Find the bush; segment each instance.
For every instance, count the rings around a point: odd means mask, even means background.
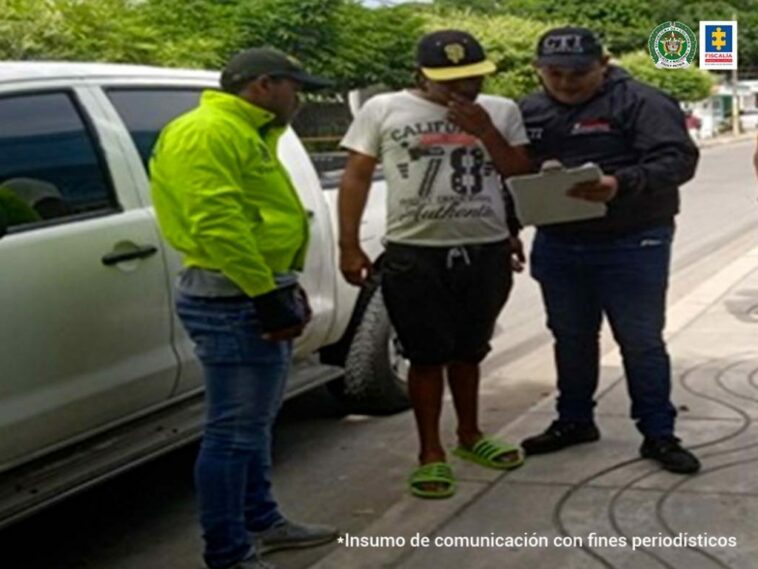
[[[647,52],[640,51],[624,55],[619,61],[620,65],[629,71],[636,79],[655,86],[681,101],[698,101],[708,97],[715,83],[713,75],[694,66],[684,69],[657,69]]]

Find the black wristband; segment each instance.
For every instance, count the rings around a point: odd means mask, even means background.
[[[282,330],[303,324],[303,319],[296,309],[294,298],[297,289],[296,285],[276,289],[268,293],[258,296],[252,298],[255,305],[256,312],[262,328],[264,332],[270,332]]]

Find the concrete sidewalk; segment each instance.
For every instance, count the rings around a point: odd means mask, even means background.
[[[711,138],[696,140],[696,143],[699,147],[704,148],[729,144],[750,140],[755,140],[758,135],[758,131],[752,130],[754,131],[744,132],[736,136],[730,133]]]
[[[523,468],[504,475],[451,459],[461,487],[453,499],[433,503],[406,496],[357,537],[399,537],[426,536],[432,540],[429,547],[352,547],[337,545],[311,569],[395,568],[400,569],[462,568],[573,569],[615,568],[757,569],[758,565],[758,475],[758,336],[758,247],[720,270],[669,309],[667,332],[674,369],[674,400],[679,409],[678,434],[703,459],[703,472],[693,477],[670,474],[637,456],[641,439],[628,416],[629,403],[617,350],[603,357],[601,388],[598,403],[598,423],[603,435],[602,441],[550,455],[530,458]],[[548,547],[449,547],[433,544],[436,537],[520,537],[526,535],[548,539]],[[554,417],[552,396],[503,429],[500,435],[515,442],[544,429]],[[522,374],[553,374],[551,350],[543,349],[517,366]],[[633,539],[681,536],[702,540],[687,547],[631,546]],[[628,546],[598,547],[588,539],[592,531],[603,538],[626,537]],[[575,536],[576,547],[557,547],[552,540],[561,536]],[[734,546],[702,543],[707,538],[735,538]]]

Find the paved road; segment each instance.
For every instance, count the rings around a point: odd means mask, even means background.
[[[194,516],[191,473],[195,450],[192,446],[140,468],[0,533],[2,567],[30,569],[192,569],[201,567],[198,552],[200,544]],[[357,534],[399,498],[415,452],[413,424],[409,413],[383,418],[343,416],[324,391],[319,390],[287,403],[279,425],[276,449],[276,490],[287,512],[299,518],[336,523],[344,530]],[[751,144],[744,143],[705,149],[697,178],[683,189],[683,208],[676,241],[671,300],[681,297],[723,264],[739,256],[758,242],[752,230],[758,219],[758,187],[750,169]],[[549,393],[552,377],[532,374],[518,362],[534,360],[534,352],[542,349],[549,358],[549,345],[538,291],[529,277],[522,277],[501,319],[493,353],[486,365],[482,411],[484,426],[492,432],[499,429]],[[303,569],[324,554],[324,549],[280,554],[271,559],[285,569]],[[454,427],[449,410],[446,414],[446,440],[452,443]]]

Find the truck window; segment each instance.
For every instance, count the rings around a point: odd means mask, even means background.
[[[0,96],[0,203],[9,222],[9,229],[15,232],[77,219],[83,214],[105,213],[119,210],[96,139],[70,92],[49,92]]]
[[[319,176],[321,185],[324,190],[336,189],[347,159],[347,153],[339,147],[339,142],[347,131],[351,121],[350,111],[346,102],[337,98],[324,100],[317,96],[305,100],[292,125],[305,147]]]
[[[328,191],[337,190],[347,161],[348,153],[338,145],[346,133],[352,121],[352,116],[348,102],[344,97],[336,97],[326,100],[320,99],[316,96],[305,100],[292,125],[305,147],[319,176],[322,189]],[[380,165],[375,174],[375,180],[384,179]]]
[[[160,132],[166,124],[181,114],[197,106],[203,89],[199,88],[111,88],[106,90],[107,95],[121,117],[129,132],[137,148],[146,169],[155,143]]]

